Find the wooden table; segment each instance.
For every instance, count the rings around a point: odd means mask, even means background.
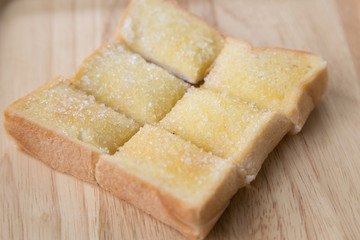
[[[226,34],[250,41],[256,46],[277,46],[317,52],[329,62],[330,86],[328,92],[310,116],[302,132],[295,136],[286,136],[275,150],[270,154],[256,180],[248,187],[240,190],[233,198],[230,205],[207,238],[210,239],[355,239],[360,237],[360,49],[360,2],[353,0],[262,0],[180,1],[185,7],[215,25]],[[0,239],[183,239],[176,231],[97,187],[52,170],[37,160],[17,150],[1,126],[0,151]],[[1,4],[0,15],[0,111],[16,99],[25,95],[56,75],[71,76],[81,61],[103,42],[112,38],[127,1],[75,0],[12,0]]]

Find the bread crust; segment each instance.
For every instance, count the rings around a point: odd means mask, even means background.
[[[120,168],[115,164],[101,157],[96,167],[96,179],[99,185],[104,189],[110,192],[120,199],[124,200],[158,219],[159,220],[177,229],[191,239],[198,239],[194,236],[199,236],[203,230],[195,228],[181,221],[172,210],[183,208],[181,203],[177,202],[173,202],[171,196],[163,193],[157,188],[152,185],[148,182],[144,181],[137,177]],[[210,230],[212,225],[207,228]],[[169,206],[171,202],[172,206]]]
[[[262,51],[270,50],[283,51],[294,52],[300,54],[304,54],[311,55],[315,56],[320,57],[319,55],[315,53],[302,50],[292,49],[277,47],[255,47],[249,42],[248,41],[232,37],[226,37],[226,41],[241,42],[242,44],[246,44],[251,50]]]
[[[208,192],[209,196],[208,200],[200,207],[193,206],[175,197],[149,182],[144,180],[137,176],[127,171],[109,160],[103,155],[96,166],[96,180],[102,188],[110,192],[119,198],[126,201],[153,216],[159,220],[175,228],[190,239],[202,239],[207,235],[228,205],[230,198],[237,192],[238,188],[245,184],[239,184],[239,179],[234,165],[229,170],[231,174],[224,174],[223,183]]]
[[[20,149],[28,153],[34,157],[40,160],[52,168],[58,171],[70,174],[82,180],[93,183],[96,183],[95,176],[95,167],[96,163],[99,158],[100,153],[91,147],[77,141],[73,141],[66,137],[52,130],[48,129],[13,112],[8,108],[4,113],[4,126],[8,134],[13,138]]]
[[[81,142],[75,139],[70,139],[64,135],[53,130],[40,125],[33,121],[22,116],[16,112],[16,105],[23,101],[27,98],[36,94],[44,89],[48,88],[52,85],[61,82],[69,82],[66,80],[61,80],[60,76],[50,81],[21,99],[19,99],[5,109],[4,114],[4,126],[6,131],[15,141],[19,148],[45,163],[52,168],[58,171],[70,174],[82,180],[93,183],[96,183],[95,176],[95,167],[100,155],[100,151],[90,145]]]
[[[195,84],[195,85],[205,77],[207,73],[207,70],[205,70],[204,75],[196,79],[194,79],[191,77],[183,73],[176,71],[172,68],[170,66],[166,66],[155,60],[150,56],[147,56],[143,54],[141,54],[142,57],[148,61],[153,63],[165,69],[169,72],[181,79],[182,79],[191,84]],[[225,40],[225,35],[212,25],[207,22],[203,19],[184,8],[179,5],[175,0],[161,0],[170,4],[171,4],[176,8],[186,13],[191,17],[196,19],[215,31],[220,35],[223,40]],[[131,9],[134,2],[139,0],[131,0],[124,11],[124,12],[117,28],[117,32],[114,38],[120,40],[123,44],[129,47],[129,46],[126,42],[126,40],[122,37],[121,30],[124,24],[126,18],[129,14],[130,9]]]

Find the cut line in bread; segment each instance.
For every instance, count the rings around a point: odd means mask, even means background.
[[[262,163],[269,154],[291,127],[290,121],[280,113],[262,109],[251,103],[246,102],[240,99],[231,98],[229,96],[204,89],[191,88],[160,123],[160,126],[210,152],[224,158],[229,158],[239,165],[239,171],[243,171],[245,176],[252,176],[256,175],[260,168]]]
[[[139,55],[130,51],[122,44],[117,41],[104,44],[84,61],[74,78],[74,83],[89,94],[93,95],[98,101],[102,102],[116,110],[121,112],[143,124],[156,122],[163,118],[165,115],[183,95],[189,86],[187,83],[177,78],[158,66],[147,62]]]
[[[195,84],[203,79],[205,71],[213,62],[223,46],[223,38],[222,34],[207,23],[198,17],[181,8],[175,1],[167,0],[132,0],[129,4],[121,20],[118,31],[117,38],[122,40],[129,48],[140,54],[145,58],[162,66],[177,76],[191,83]]]
[[[139,124],[108,107],[95,101],[94,97],[86,95],[85,92],[79,90],[69,81],[61,77],[58,77],[31,93],[25,97],[20,99],[8,107],[4,113],[5,122],[4,124],[7,131],[15,140],[20,148],[46,163],[46,164],[59,171],[69,173],[83,180],[91,182],[95,182],[94,173],[95,169],[95,165],[101,153],[113,153],[123,144],[135,134],[139,127]]]
[[[139,132],[120,148],[118,152],[111,156],[102,156],[96,168],[96,178],[100,186],[118,197],[127,201],[175,228],[191,239],[197,239],[205,237],[226,207],[230,199],[238,189],[241,178],[233,164],[230,160],[217,157],[174,135],[161,128],[149,125],[145,125]]]
[[[294,126],[290,132],[294,134],[300,131],[310,113],[314,107],[326,90],[328,81],[326,63],[321,57],[315,54],[299,51],[277,48],[254,48],[247,42],[231,38],[227,38],[223,49],[205,79],[203,87],[214,91],[227,93],[231,96],[238,97],[255,103],[262,107],[281,112],[291,120]]]

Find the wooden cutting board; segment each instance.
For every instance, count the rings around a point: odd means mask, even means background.
[[[310,116],[302,132],[295,136],[286,136],[269,156],[255,181],[248,187],[240,190],[233,198],[230,205],[209,235],[208,239],[353,239],[360,237],[360,81],[360,2],[355,0],[264,0],[184,1],[180,3],[194,13],[202,17],[228,35],[248,40],[256,46],[276,46],[317,52],[327,60],[329,65],[330,85],[328,92]],[[95,186],[54,171],[37,160],[18,150],[0,127],[0,239],[184,239],[181,235],[171,228]],[[18,98],[23,96],[58,74],[70,76],[83,59],[103,42],[112,38],[127,1],[75,0],[19,0],[8,1],[0,0],[0,110]]]

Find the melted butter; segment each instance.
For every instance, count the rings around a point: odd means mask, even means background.
[[[216,93],[209,90],[192,88],[175,106],[172,110],[160,123],[161,126],[173,133],[221,157],[227,158],[236,156],[239,158],[239,153],[245,152],[244,148],[248,145],[247,142],[256,134],[266,127],[267,122],[271,119],[272,113],[268,111],[260,109],[255,105],[238,99],[234,99],[222,94]]]
[[[199,196],[204,197],[204,190],[213,184],[220,178],[224,176],[223,172],[229,165],[229,161],[215,156],[176,136],[158,127],[154,127],[150,125],[145,125],[135,136],[120,149],[112,158],[116,163],[120,164],[127,169],[151,180],[152,182],[163,186],[180,197],[193,197]]]
[[[85,61],[83,65],[76,75],[74,81],[78,85],[88,93],[95,96],[96,100],[103,102],[109,106],[128,115],[141,123],[151,123],[156,122],[163,118],[165,115],[183,95],[189,86],[188,84],[155,65],[147,62],[139,55],[131,52],[118,42],[114,42],[103,46]]]
[[[60,81],[55,82],[48,88],[42,90],[36,94],[29,97],[17,107],[22,114],[38,123],[63,134],[70,138],[74,138],[90,144],[98,148],[105,153],[114,153],[118,147],[122,145],[133,135],[137,132],[140,125],[133,120],[128,118],[124,115],[96,102],[93,96],[89,96],[77,89],[72,85],[67,82],[60,79]]]
[[[217,59],[214,67],[206,78],[204,87],[220,92],[224,92],[236,97],[239,97],[248,101],[252,101],[262,107],[280,111],[286,114],[287,105],[295,103],[293,97],[295,92],[300,91],[308,78],[322,67],[323,61],[320,57],[315,55],[281,49],[274,49],[270,48],[262,49],[252,49],[251,46],[243,42],[237,41],[232,39],[228,39],[222,52]]]

